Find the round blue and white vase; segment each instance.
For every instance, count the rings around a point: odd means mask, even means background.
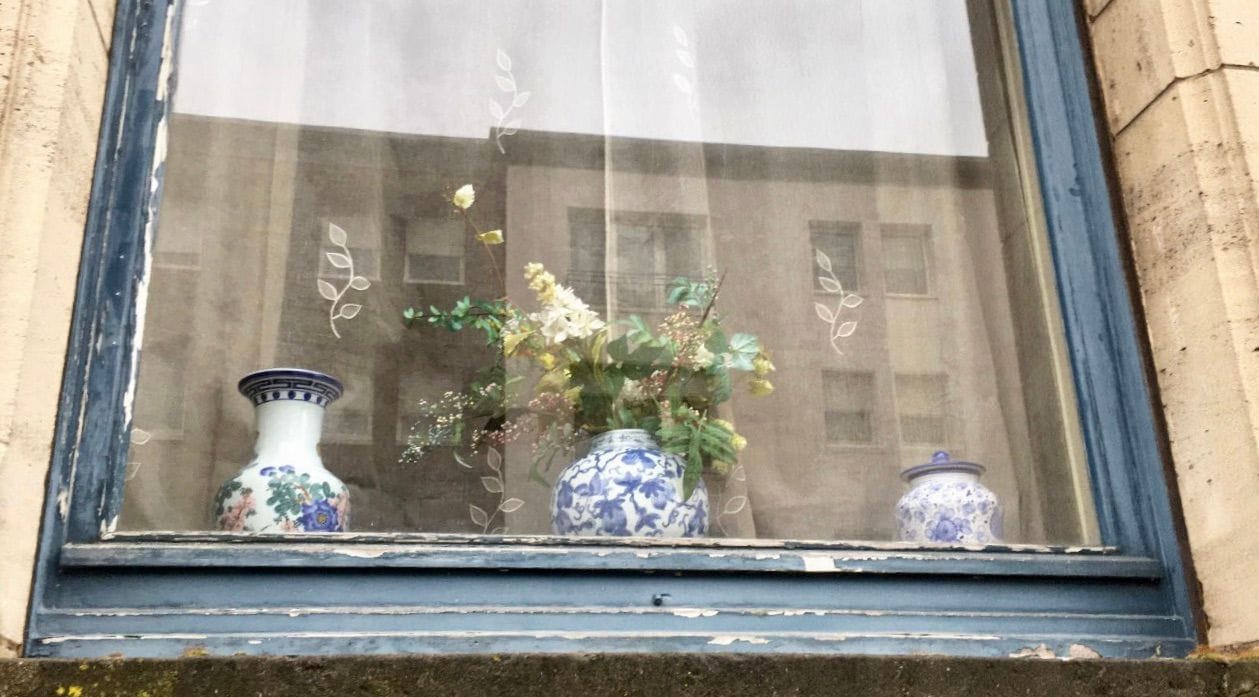
[[[257,434],[254,456],[250,463],[220,487],[215,500],[215,518],[219,530],[238,532],[342,532],[348,529],[350,501],[347,487],[325,468],[318,451],[325,408],[342,395],[342,384],[331,376],[311,370],[288,368],[275,368],[250,373],[240,380],[238,389],[255,407]]]
[[[682,498],[685,461],[681,456],[663,451],[649,432],[639,429],[614,429],[591,438],[588,452],[568,466],[558,477],[552,497],[552,529],[556,535],[594,536],[703,537],[708,531],[708,495],[702,478],[687,499]]]
[[[977,463],[953,460],[946,451],[937,451],[930,462],[908,468],[902,472],[902,476],[912,487],[896,504],[898,540],[911,542],[949,543],[967,545],[1000,544],[1002,540],[1003,511],[996,495],[979,482],[985,468]]]

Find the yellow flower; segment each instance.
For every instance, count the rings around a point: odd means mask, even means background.
[[[570,378],[566,370],[562,369],[557,369],[545,373],[540,379],[537,385],[538,392],[554,392],[564,394],[569,388],[569,382]]]
[[[503,340],[504,355],[512,355],[518,347],[520,343],[524,341],[530,334],[526,331],[512,333],[504,335]]]
[[[713,460],[711,463],[711,468],[716,475],[724,476],[730,472],[730,464],[717,460]]]
[[[451,200],[454,206],[461,210],[466,210],[472,206],[475,200],[475,190],[471,184],[465,184],[455,192]]]
[[[525,265],[525,277],[528,281],[530,289],[535,292],[540,303],[549,305],[556,297],[556,280],[553,274],[546,271],[541,263],[530,263]]]
[[[775,366],[769,359],[763,355],[759,355],[753,361],[753,366],[754,372],[757,377],[763,378],[775,370]]]
[[[537,356],[537,360],[545,370],[552,370],[555,366],[557,361],[554,355],[547,353]]]
[[[713,418],[715,419],[710,419],[710,423],[711,423],[731,433],[735,432],[732,424],[726,420]]]
[[[736,433],[732,435],[730,442],[731,448],[737,452],[742,451],[747,446],[747,442],[746,438]]]
[[[582,387],[574,387],[564,391],[564,396],[570,404],[576,405],[580,397]]]
[[[749,381],[748,385],[752,395],[761,396],[767,395],[773,392],[774,388],[771,382],[762,378],[758,378]]]
[[[476,236],[478,240],[488,245],[495,245],[502,244],[504,240],[502,230],[496,229],[480,233]]]

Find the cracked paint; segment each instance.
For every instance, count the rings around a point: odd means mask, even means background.
[[[708,609],[678,609],[671,612],[673,615],[686,618],[713,617],[718,614],[718,610]]]
[[[712,638],[708,643],[712,645],[725,646],[729,646],[737,642],[744,642],[752,644],[766,644],[770,643],[768,639],[759,636],[749,635],[720,635]]]
[[[1012,658],[1031,658],[1047,660],[1060,660],[1064,661],[1075,660],[1099,659],[1103,656],[1093,648],[1083,644],[1076,643],[1069,646],[1065,655],[1059,655],[1044,643],[1034,647],[1025,647],[1008,655]]]
[[[810,573],[825,572],[831,572],[835,571],[837,567],[835,558],[831,556],[809,554],[801,555],[805,571]]]

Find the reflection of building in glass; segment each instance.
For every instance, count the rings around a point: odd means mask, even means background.
[[[1001,220],[988,159],[666,142],[520,132],[504,157],[488,141],[393,135],[180,116],[173,119],[161,236],[171,220],[200,220],[203,244],[198,282],[150,298],[151,312],[178,305],[197,336],[215,331],[215,341],[193,341],[184,373],[203,377],[181,382],[157,360],[141,362],[141,404],[169,394],[187,394],[185,438],[161,444],[150,456],[190,474],[181,480],[135,482],[127,497],[131,526],[201,527],[202,496],[249,458],[251,413],[230,386],[244,372],[268,365],[297,364],[345,377],[347,397],[332,409],[325,428],[324,459],[354,490],[357,524],[382,530],[467,531],[467,506],[485,497],[476,474],[452,465],[448,453],[435,453],[419,464],[399,463],[400,445],[419,399],[457,388],[496,355],[477,335],[403,329],[401,312],[410,305],[447,307],[462,295],[501,296],[488,256],[451,213],[444,193],[467,181],[477,184],[477,221],[506,231],[507,244],[492,251],[507,280],[509,295],[529,303],[519,269],[539,260],[612,321],[636,314],[659,321],[669,279],[713,269],[725,275],[720,308],[734,324],[760,335],[775,353],[777,394],[763,401],[736,397],[728,414],[753,445],[744,454],[750,512],[731,534],[784,538],[885,539],[893,535],[891,508],[904,489],[898,472],[942,449],[989,466],[986,482],[1007,502],[1012,540],[1077,539],[1081,534],[1069,469],[1073,466],[1066,426],[1029,415],[1029,394],[1036,394],[1041,414],[1058,398],[1051,355],[1035,342],[1037,312],[1021,316],[1014,307],[1040,306],[1039,288],[1013,280],[1034,262],[1019,234],[1026,222]],[[346,229],[349,249],[372,282],[357,317],[339,322],[341,340],[328,332],[328,304],[317,291],[317,280],[339,277],[326,262],[328,220]],[[508,486],[528,503],[508,519],[514,532],[546,532],[547,489],[525,481],[527,446],[508,449]],[[833,347],[815,305],[837,308],[839,296],[819,278],[818,251],[826,255],[835,279],[864,302],[837,310],[859,327]],[[188,504],[148,508],[143,501],[158,492]],[[167,272],[157,268],[154,283],[161,288]]]

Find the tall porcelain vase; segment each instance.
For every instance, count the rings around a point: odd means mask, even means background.
[[[325,408],[342,395],[342,385],[336,378],[315,371],[289,368],[274,368],[251,373],[240,380],[238,390],[254,404],[258,436],[252,461],[219,488],[215,501],[215,516],[218,529],[239,532],[340,532],[348,529],[349,495],[347,487],[324,467],[317,448],[320,439]]]

